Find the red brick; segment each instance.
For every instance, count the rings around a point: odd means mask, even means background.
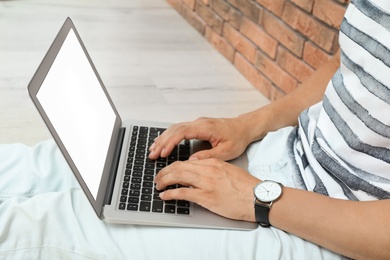
[[[334,50],[335,46],[335,41],[338,35],[337,30],[329,28],[305,12],[301,10],[292,4],[288,2],[286,2],[282,19],[287,23],[296,30],[300,32],[311,40],[326,51],[330,52]]]
[[[286,93],[281,90],[277,87],[274,87],[271,92],[271,94],[269,98],[272,101],[274,101],[281,98],[282,97],[286,95]]]
[[[218,14],[211,10],[211,8],[201,2],[198,2],[197,5],[197,12],[201,18],[205,21],[207,25],[213,29],[219,34],[221,35],[222,33],[223,24],[223,20]]]
[[[167,0],[168,3],[179,13],[181,13],[182,1],[180,0]]]
[[[224,0],[210,0],[210,4],[214,11],[220,15],[223,19],[237,29],[239,28],[241,20],[241,13],[231,6]]]
[[[205,32],[206,23],[194,12],[189,8],[187,6],[183,5],[181,14],[197,31],[203,35]]]
[[[254,23],[250,20],[246,18],[243,18],[242,21],[240,28],[240,32],[244,35],[254,43],[262,50],[266,53],[272,58],[276,58],[276,52],[278,44],[278,42],[266,33],[261,27]]]
[[[331,56],[317,47],[308,41],[305,45],[303,57],[304,61],[310,65],[315,69],[317,69],[331,58]]]
[[[267,12],[263,12],[263,27],[265,31],[278,41],[288,49],[301,58],[304,44],[304,39],[293,30],[285,23]]]
[[[282,15],[283,9],[284,4],[285,0],[256,0],[259,4],[273,13],[280,17]]]
[[[285,71],[281,68],[280,68],[276,62],[270,59],[260,52],[257,52],[256,58],[255,65],[261,72],[277,86],[286,93],[290,92],[296,88],[298,84],[297,80],[295,79]]]
[[[285,70],[300,82],[302,82],[306,80],[314,71],[314,70],[301,59],[298,58],[290,52],[283,48],[284,47],[279,47],[278,51],[277,62],[280,66],[282,68]]]
[[[248,60],[254,64],[256,52],[256,46],[252,43],[239,32],[231,26],[229,24],[225,24],[224,27],[223,31],[223,35],[239,53],[240,53]]]
[[[253,0],[227,0],[227,2],[228,2],[243,13],[245,15],[252,20],[256,22],[258,21],[260,16],[261,10],[260,6],[253,2]]]
[[[192,10],[196,10],[195,9],[196,0],[182,0],[183,3]]]
[[[224,56],[232,63],[234,62],[235,49],[222,37],[219,35],[209,27],[206,27],[206,31],[205,36],[208,41]]]
[[[265,96],[269,98],[271,97],[271,93],[273,89],[272,82],[267,79],[248,61],[241,55],[240,54],[236,54],[234,62],[234,64],[238,71],[257,89]]]
[[[295,3],[295,4],[303,9],[308,12],[311,13],[313,8],[314,0],[289,0],[294,3]]]
[[[340,28],[341,23],[346,9],[345,6],[343,6],[332,1],[328,0],[316,0],[314,5],[313,14],[315,16],[326,23],[335,28]]]

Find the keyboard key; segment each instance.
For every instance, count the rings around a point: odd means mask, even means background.
[[[154,184],[153,183],[153,182],[148,181],[144,181],[143,183],[143,187],[152,188]]]
[[[151,202],[145,201],[141,201],[139,210],[141,211],[145,211],[150,212],[151,208]]]
[[[134,165],[143,165],[144,163],[144,161],[142,160],[134,160]]]
[[[129,197],[128,199],[128,203],[134,204],[138,204],[139,202],[139,198],[137,197]]]
[[[155,172],[154,169],[145,169],[145,174],[150,175],[154,175]]]
[[[141,177],[133,177],[131,181],[133,183],[141,183],[142,181]]]
[[[189,215],[190,213],[190,209],[188,208],[177,208],[177,214],[185,215]]]
[[[150,175],[144,175],[143,178],[144,181],[151,181],[152,182],[154,178],[154,176]]]
[[[145,169],[154,169],[155,167],[155,163],[154,162],[152,163],[146,163],[145,165]]]
[[[142,194],[141,196],[141,200],[144,201],[151,201],[152,197],[150,194]]]
[[[141,171],[142,173],[143,169],[143,166],[137,165],[135,165],[133,169],[135,171]]]
[[[143,173],[140,171],[134,171],[132,176],[135,177],[142,177]]]
[[[152,189],[150,188],[142,188],[142,194],[152,194]]]
[[[120,203],[119,206],[120,211],[121,210],[125,210],[126,206],[126,203]]]
[[[159,192],[155,192],[153,195],[153,200],[161,200],[161,198],[159,196]]]
[[[146,133],[144,133],[140,132],[138,136],[140,139],[147,139],[148,137],[147,131]]]
[[[181,207],[188,207],[186,208],[190,207],[190,203],[188,201],[182,200],[178,200],[177,203],[178,206]]]
[[[141,184],[139,183],[132,183],[130,187],[130,189],[135,190],[140,190],[141,188]]]
[[[163,212],[163,201],[153,201],[153,205],[152,210],[153,212],[157,212],[159,213]]]
[[[166,163],[164,162],[158,162],[156,165],[157,168],[162,168],[166,167]]]
[[[167,157],[168,159],[168,161],[177,161],[177,154],[172,154]]]
[[[176,209],[175,205],[165,205],[164,212],[167,213],[174,214],[176,213]]]
[[[136,211],[138,210],[138,205],[136,204],[128,204],[127,206],[127,210]]]
[[[145,154],[136,154],[135,157],[137,159],[145,159]]]
[[[138,190],[131,190],[130,189],[129,196],[135,197],[139,197],[140,193],[140,191]]]
[[[149,127],[142,126],[139,128],[139,132],[142,133],[147,133],[149,131]]]

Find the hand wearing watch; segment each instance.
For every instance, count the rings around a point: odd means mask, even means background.
[[[254,189],[254,204],[256,221],[258,222],[260,226],[265,227],[270,227],[271,225],[269,221],[269,213],[272,206],[274,202],[281,198],[283,185],[274,181],[266,180],[259,183]]]

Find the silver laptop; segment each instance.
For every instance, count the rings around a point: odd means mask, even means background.
[[[227,219],[215,214],[193,203],[185,201],[163,201],[159,199],[158,192],[154,187],[153,178],[159,170],[176,160],[186,160],[190,154],[204,148],[204,142],[193,140],[187,140],[180,143],[169,157],[150,161],[147,156],[148,148],[155,138],[170,125],[166,123],[139,121],[122,121],[77,32],[71,19],[67,18],[28,86],[29,93],[32,99],[99,218],[111,223],[166,226],[208,228],[235,229],[250,230],[256,228],[257,224]],[[231,162],[243,168],[247,168],[247,160],[245,154]],[[178,188],[177,184],[168,188]]]

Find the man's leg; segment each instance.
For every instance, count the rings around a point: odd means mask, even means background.
[[[312,244],[273,228],[259,228],[253,231],[238,231],[138,226],[108,224],[98,218],[74,178],[55,145],[51,142],[46,142],[33,149],[17,145],[0,146],[0,155],[2,159],[0,165],[0,258],[19,259],[162,259],[297,259],[337,259],[337,256]]]
[[[13,197],[28,198],[43,193],[54,191],[58,191],[72,187],[77,187],[78,185],[75,178],[71,172],[62,155],[53,140],[50,140],[39,144],[34,147],[29,147],[22,144],[0,144],[0,203],[9,198]]]

